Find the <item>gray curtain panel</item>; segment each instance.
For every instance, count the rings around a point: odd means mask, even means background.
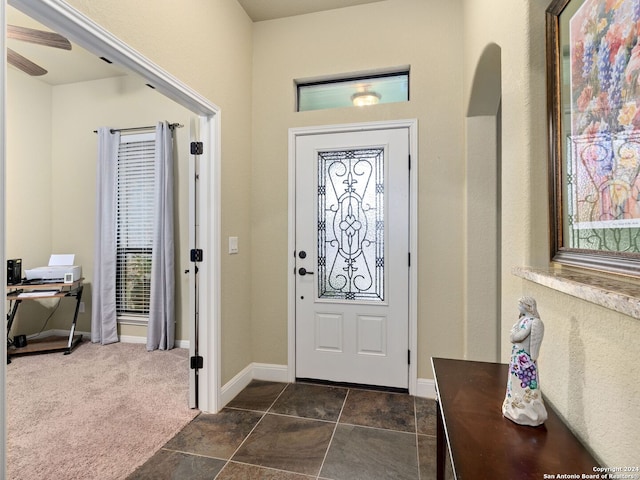
[[[156,128],[155,157],[155,193],[154,227],[149,315],[147,335],[147,350],[151,351],[156,349],[167,350],[174,348],[175,336],[175,307],[174,236],[173,161],[173,132],[167,122],[160,122]]]
[[[92,308],[91,341],[95,343],[107,344],[118,342],[117,329],[116,298],[116,178],[118,151],[120,140],[120,132],[112,133],[110,128],[101,126],[98,130],[98,160],[96,184],[96,218],[94,252],[94,272],[92,282]]]

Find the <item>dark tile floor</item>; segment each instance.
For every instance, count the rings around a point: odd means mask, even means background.
[[[129,476],[128,480],[154,479],[205,480],[309,480],[313,479],[332,480],[420,480],[435,479],[436,419],[435,401],[402,394],[301,383],[289,384],[254,381],[218,414],[202,414],[197,417],[142,466]]]

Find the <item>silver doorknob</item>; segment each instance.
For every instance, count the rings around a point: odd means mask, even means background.
[[[315,274],[313,273],[315,272],[307,271],[305,267],[300,267],[302,268],[299,268],[298,272],[300,276],[311,275]]]

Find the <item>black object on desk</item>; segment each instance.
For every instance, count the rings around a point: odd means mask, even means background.
[[[21,283],[22,267],[22,259],[7,259],[7,285],[15,285]]]

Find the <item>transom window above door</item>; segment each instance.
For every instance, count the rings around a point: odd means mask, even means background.
[[[405,68],[389,72],[363,75],[351,75],[342,77],[318,80],[296,80],[297,101],[296,106],[298,112],[325,109],[351,107],[364,107],[384,103],[405,102],[409,100],[409,68]]]

